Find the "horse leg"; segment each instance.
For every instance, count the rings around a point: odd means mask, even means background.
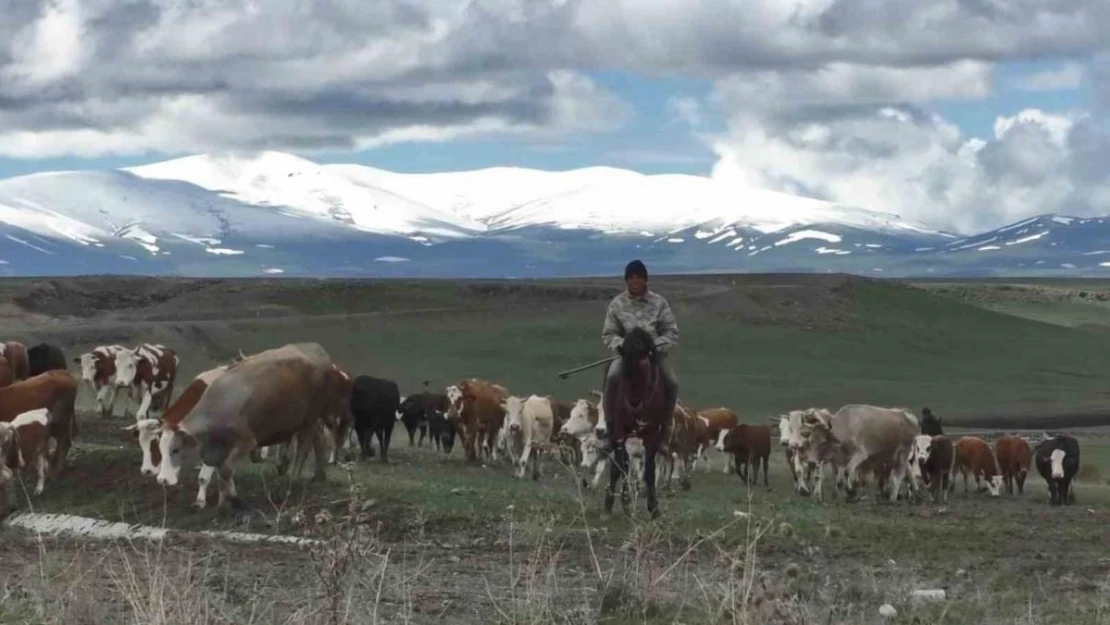
[[[611,514],[615,496],[616,485],[621,476],[623,469],[621,460],[623,451],[623,445],[612,444],[611,460],[609,463],[609,483],[606,492],[604,502],[604,514],[607,516]]]
[[[651,518],[658,518],[659,515],[658,504],[656,496],[656,445],[645,448],[644,470],[647,493],[647,507]]]
[[[631,516],[631,511],[629,506],[631,495],[631,488],[638,486],[637,482],[630,473],[630,455],[625,447],[621,444],[619,458],[622,466],[620,472],[623,478],[621,485],[620,501],[622,506],[622,509],[626,516]]]

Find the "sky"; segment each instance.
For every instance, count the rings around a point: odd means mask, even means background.
[[[726,185],[766,188],[890,212],[964,234],[1051,212],[1079,216],[1110,215],[1110,3],[1105,0],[446,0],[125,0],[0,0],[0,178],[49,170],[123,167],[194,154],[280,149],[323,163],[352,162],[403,172],[434,172],[508,165],[560,170],[605,164],[641,172],[708,175]]]

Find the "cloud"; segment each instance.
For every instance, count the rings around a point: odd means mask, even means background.
[[[890,212],[965,234],[1054,210],[1081,216],[1105,214],[1110,190],[1110,176],[1092,164],[1110,159],[1110,139],[1104,117],[1097,113],[1051,114],[1033,108],[996,119],[992,137],[981,139],[963,135],[957,127],[919,104],[934,99],[983,97],[988,91],[989,75],[984,66],[962,62],[939,68],[894,71],[887,67],[843,66],[821,70],[740,76],[718,82],[715,99],[726,113],[728,129],[712,141],[719,158],[712,176],[733,184],[763,187]]]
[[[720,160],[713,175],[742,184],[754,184],[890,210],[959,230],[1038,210],[1096,211],[1106,196],[1105,178],[1094,164],[1107,162],[1106,112],[1110,97],[1107,62],[1095,62],[1088,70],[1097,106],[1089,115],[1009,111],[992,137],[973,139],[928,110],[934,101],[980,100],[991,95],[996,64],[1028,59],[1085,59],[1107,48],[1110,3],[1103,0],[688,0],[318,0],[311,2],[288,0],[45,0],[0,0],[0,155],[21,157],[192,152],[247,149],[345,150],[416,141],[446,141],[475,136],[515,135],[530,143],[550,143],[618,128],[632,117],[632,106],[590,78],[591,72],[609,70],[703,78],[715,85],[711,99],[673,98],[667,112],[703,138],[718,109],[728,128],[709,139]],[[1025,77],[1020,86],[1035,89],[1074,84],[1076,68],[1071,60],[1053,71]]]
[[[1070,62],[1055,68],[1029,74],[1014,81],[1014,86],[1018,89],[1024,91],[1055,91],[1077,89],[1083,80],[1083,69],[1078,63]]]

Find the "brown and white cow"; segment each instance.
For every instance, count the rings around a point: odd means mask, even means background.
[[[739,424],[739,419],[735,412],[725,407],[718,407],[698,410],[694,414],[700,422],[706,433],[707,439],[699,442],[700,447],[698,456],[705,459],[707,470],[711,470],[711,462],[707,453],[710,448],[716,448],[718,443],[727,431]],[[732,467],[733,456],[726,457],[723,472],[727,474]]]
[[[10,365],[13,382],[27,379],[30,375],[30,367],[26,345],[18,341],[9,341],[0,344],[0,354]]]
[[[771,427],[766,425],[739,424],[729,429],[721,432],[716,447],[719,452],[732,455],[734,459],[736,473],[748,484],[755,484],[758,480],[759,465],[762,460],[764,476],[764,485],[769,486],[768,470],[771,447]]]
[[[1003,435],[998,438],[995,443],[996,456],[1007,493],[1013,496],[1015,483],[1019,495],[1023,494],[1023,487],[1030,468],[1032,457],[1032,450],[1028,442],[1023,438],[1017,436]]]
[[[5,449],[5,440],[7,453],[0,457],[0,461],[14,473],[33,467],[37,474],[37,482],[33,492],[36,497],[43,492],[48,465],[49,417],[47,408],[40,408],[22,413],[9,423],[0,422],[0,449]]]
[[[298,343],[264,351],[232,367],[213,381],[189,414],[175,426],[163,426],[159,442],[162,459],[157,479],[159,484],[172,486],[178,483],[183,468],[201,461],[199,507],[206,506],[206,492],[213,473],[218,471],[220,485],[219,506],[229,501],[234,506],[240,505],[233,479],[234,467],[256,447],[283,443],[298,436],[297,456],[294,465],[293,477],[298,477],[310,448],[315,450],[316,462],[315,480],[326,479],[326,455],[319,424],[330,407],[321,400],[328,396],[328,382],[332,364],[328,353],[318,343]]]
[[[924,433],[915,437],[915,449],[913,461],[915,467],[934,502],[938,501],[938,493],[940,503],[946,503],[948,491],[952,482],[952,472],[955,460],[955,453],[953,444],[950,438],[945,435],[939,435],[931,436]]]
[[[192,410],[213,381],[225,373],[229,366],[224,365],[199,373],[164,413],[162,420],[146,418],[122,429],[130,431],[137,440],[143,455],[141,470],[142,475],[157,475],[161,462],[161,454],[159,448],[159,441],[163,427],[173,427],[179,424]]]
[[[115,353],[115,383],[117,387],[130,387],[133,391],[133,396],[139,398],[140,404],[135,414],[136,421],[146,419],[151,408],[164,413],[172,396],[179,360],[174,350],[159,344],[144,343],[131,350],[119,351]]]
[[[80,367],[82,380],[89,384],[95,395],[99,413],[104,419],[112,416],[117,395],[117,387],[115,383],[116,371],[116,355],[128,349],[119,345],[103,345],[95,348],[89,352],[73,359]]]
[[[504,387],[476,378],[469,378],[448,387],[446,391],[449,403],[448,419],[453,422],[462,437],[468,464],[478,462],[482,451],[492,460],[496,459],[496,445],[499,432],[504,422],[505,412],[503,405],[509,394]]]
[[[955,442],[955,458],[953,474],[957,473],[962,474],[965,488],[963,492],[968,493],[968,474],[974,474],[977,490],[982,490],[981,481],[985,481],[991,497],[999,497],[1002,483],[1002,476],[998,462],[991,447],[981,438],[969,436],[963,436]],[[954,480],[950,486],[950,490],[955,487]]]
[[[676,402],[668,441],[669,455],[660,454],[659,460],[663,469],[657,483],[661,480],[668,485],[676,476],[676,467],[680,485],[685,491],[691,487],[691,479],[694,463],[701,450],[701,442],[709,440],[704,422],[696,417],[692,412],[685,409],[681,404]]]
[[[56,441],[56,447],[50,458],[50,466],[52,471],[56,472],[62,468],[76,432],[75,405],[77,390],[77,382],[68,371],[51,370],[0,389],[0,423],[11,423],[21,414],[41,408],[47,409],[49,414],[48,435]]]
[[[586,399],[578,399],[572,407],[569,417],[559,430],[561,435],[567,437],[572,437],[578,441],[580,456],[578,467],[581,472],[595,471],[592,483],[587,483],[585,477],[581,478],[582,487],[597,486],[608,464],[608,459],[605,455],[600,453],[601,442],[597,435],[597,429],[599,422],[599,405],[593,403]]]

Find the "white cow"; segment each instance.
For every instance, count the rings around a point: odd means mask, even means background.
[[[538,481],[540,472],[539,463],[539,455],[548,449],[554,425],[555,405],[550,397],[534,395],[525,398],[509,396],[502,406],[505,411],[509,430],[508,437],[514,440],[520,440],[522,444],[522,452],[517,464],[519,468],[517,478],[523,478],[529,460],[533,462],[532,479]]]

